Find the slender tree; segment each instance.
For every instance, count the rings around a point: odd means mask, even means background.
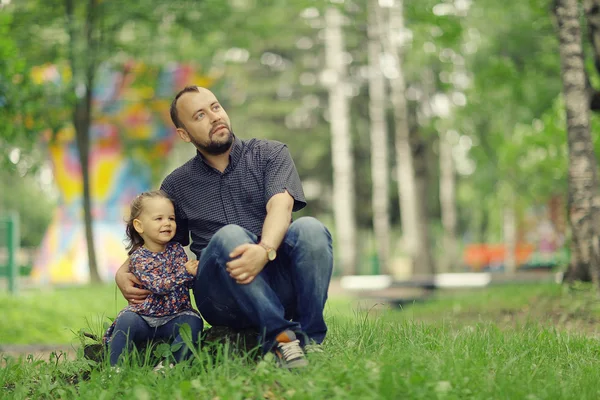
[[[386,32],[382,37],[382,44],[388,60],[393,62],[388,76],[391,90],[391,100],[394,112],[396,162],[399,197],[404,246],[413,264],[413,271],[417,274],[428,275],[433,273],[433,264],[427,249],[427,227],[422,220],[424,210],[423,199],[418,199],[413,156],[411,146],[407,102],[405,95],[406,87],[402,65],[402,56],[401,51],[403,43],[398,43],[398,38],[402,38],[404,29],[403,12],[403,4],[401,0],[397,0],[389,7],[377,9],[378,26],[387,27]]]
[[[381,70],[381,55],[382,55],[380,26],[377,24],[376,7],[379,7],[378,0],[369,0],[368,23],[367,27],[369,39],[368,46],[369,72],[369,107],[371,156],[372,196],[373,223],[377,252],[381,272],[389,273],[389,257],[390,229],[389,215],[388,158],[386,111],[386,96],[385,79]]]
[[[331,140],[333,175],[333,207],[336,231],[338,255],[342,271],[347,274],[356,273],[356,230],[354,196],[355,197],[352,148],[350,134],[349,104],[347,96],[346,67],[344,57],[343,16],[337,7],[328,7],[325,13],[325,45],[326,67],[324,79],[329,92],[329,114],[331,129]]]
[[[569,154],[568,181],[569,185],[568,202],[568,212],[573,244],[571,263],[566,276],[567,280],[582,279],[588,274],[597,285],[600,277],[600,253],[598,209],[599,205],[597,168],[597,164],[590,133],[590,117],[589,96],[587,91],[578,4],[577,0],[556,0],[554,10],[557,23],[564,99],[566,112],[567,138]]]

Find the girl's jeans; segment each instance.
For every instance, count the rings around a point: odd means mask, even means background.
[[[110,364],[113,366],[117,364],[121,355],[126,351],[131,351],[133,346],[139,347],[146,344],[149,341],[159,340],[168,342],[174,345],[181,343],[183,345],[172,354],[177,362],[189,357],[190,353],[179,333],[179,327],[183,324],[187,324],[191,327],[192,343],[197,345],[199,336],[203,329],[203,321],[199,316],[183,315],[174,318],[165,324],[156,328],[150,327],[144,319],[139,315],[130,311],[126,311],[118,317],[111,339],[109,343],[110,357]]]

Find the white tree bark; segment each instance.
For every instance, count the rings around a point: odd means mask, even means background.
[[[407,104],[405,96],[405,83],[401,59],[401,43],[397,43],[397,39],[404,30],[403,13],[403,5],[401,0],[395,0],[393,7],[389,8],[388,20],[386,23],[382,8],[378,8],[378,19],[379,25],[388,27],[387,34],[382,35],[382,42],[387,58],[393,65],[388,70],[388,77],[391,89],[391,99],[394,109],[396,162],[404,246],[413,264],[413,272],[420,275],[428,275],[433,273],[433,266],[427,250],[427,242],[423,237],[427,229],[420,229],[422,212],[418,200],[414,166],[410,140]]]
[[[380,34],[380,27],[377,23],[376,10],[378,6],[378,0],[369,0],[368,34],[369,40],[368,45],[369,67],[369,105],[370,127],[372,188],[372,200],[373,222],[380,272],[385,273],[392,273],[389,269],[389,245],[390,241],[389,208],[388,203],[389,195],[388,178],[389,174],[388,165],[388,154],[387,137],[385,79],[381,70],[381,60],[382,52]]]
[[[568,199],[569,219],[573,242],[571,260],[566,276],[567,280],[582,279],[590,276],[597,286],[600,285],[600,255],[599,224],[600,208],[598,190],[597,162],[590,132],[590,110],[587,90],[580,22],[579,5],[578,0],[557,0],[554,10],[557,20],[563,91],[566,113],[567,137],[569,152],[569,194]]]
[[[329,91],[329,109],[331,132],[331,139],[333,174],[333,207],[335,222],[338,259],[342,271],[346,274],[356,273],[356,243],[355,198],[353,160],[349,124],[349,104],[347,96],[346,83],[347,69],[344,60],[344,46],[342,26],[343,17],[340,11],[334,7],[329,7],[325,14],[325,45],[326,67],[323,79]]]

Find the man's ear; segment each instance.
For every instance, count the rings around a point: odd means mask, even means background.
[[[177,128],[176,130],[179,136],[183,141],[188,143],[191,142],[190,138],[188,134],[185,130],[181,128]]]
[[[143,232],[143,227],[142,222],[138,219],[134,219],[133,222],[133,226],[136,231],[140,234],[144,233]]]

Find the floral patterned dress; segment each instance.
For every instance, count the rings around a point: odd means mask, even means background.
[[[103,338],[104,343],[108,344],[113,333],[117,319],[126,311],[131,311],[138,314],[152,327],[161,326],[177,316],[191,314],[200,318],[199,313],[192,308],[189,292],[195,277],[187,272],[185,265],[188,259],[183,247],[178,243],[174,242],[168,244],[163,252],[153,252],[143,247],[138,248],[130,257],[130,270],[142,283],[141,287],[152,292],[143,303],[129,305],[120,312],[106,332]]]

